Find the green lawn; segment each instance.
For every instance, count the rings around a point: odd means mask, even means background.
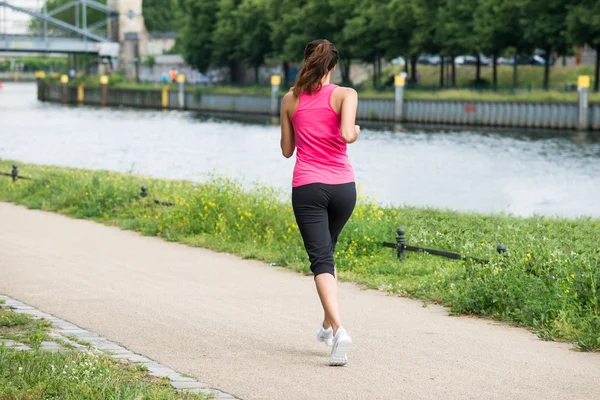
[[[0,309],[0,338],[16,340],[31,347],[33,351],[17,351],[0,344],[0,400],[13,400],[17,399],[38,400],[50,399],[73,400],[122,399],[132,400],[145,399],[181,400],[208,399],[206,395],[179,393],[171,387],[167,378],[155,378],[148,375],[144,365],[125,365],[96,350],[84,351],[67,350],[59,353],[40,350],[39,346],[43,340],[50,340],[48,333],[51,324],[44,320],[35,320],[25,314],[18,314],[6,309]]]
[[[600,219],[589,218],[573,220],[541,217],[519,218],[507,215],[481,215],[412,207],[383,208],[362,197],[341,238],[336,251],[336,260],[341,279],[397,295],[417,298],[450,306],[454,313],[486,316],[533,328],[541,338],[576,342],[581,350],[600,350]],[[23,204],[29,207],[57,212],[77,218],[83,218],[194,246],[200,246],[266,261],[308,274],[308,262],[290,205],[279,201],[276,189],[260,187],[248,192],[229,179],[217,179],[206,185],[195,185],[189,182],[148,179],[114,173],[28,165],[21,165],[22,174],[36,180],[13,183],[8,179],[0,179],[0,200]],[[396,226],[406,227],[408,244],[451,251],[492,260],[489,264],[453,261],[422,254],[409,254],[406,262],[398,262],[392,249],[382,248],[381,241],[394,241]],[[508,246],[508,257],[497,256],[496,247],[500,242]],[[139,189],[142,184],[148,185],[149,198],[140,200]],[[10,171],[11,161],[0,162],[0,171]],[[154,199],[174,203],[172,207],[156,205]]]
[[[595,66],[564,67],[558,65],[550,67],[550,87],[553,89],[564,89],[566,85],[573,85],[577,84],[577,79],[579,75],[589,75],[593,81]],[[518,65],[519,88],[539,90],[543,88],[543,84],[544,68],[542,66]],[[439,85],[440,66],[417,65],[417,70],[420,75],[420,84],[426,87],[437,86]],[[475,66],[468,65],[466,66],[457,66],[456,71],[456,79],[458,87],[465,87],[473,84],[476,77],[476,70]],[[498,67],[498,86],[502,88],[513,87],[513,66],[502,65]],[[492,66],[483,66],[481,69],[481,78],[490,83],[492,82]],[[395,66],[388,72],[391,74],[400,72],[404,67]]]

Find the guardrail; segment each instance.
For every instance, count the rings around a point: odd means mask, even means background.
[[[0,73],[0,81],[4,81],[17,82],[21,81],[32,82],[36,80],[36,72],[19,72],[5,71]]]
[[[464,256],[456,253],[440,250],[411,246],[406,244],[405,230],[402,226],[397,229],[396,243],[386,242],[381,243],[383,247],[391,248],[396,250],[398,259],[402,261],[406,260],[406,251],[428,254],[454,260],[466,261],[470,260],[482,264],[486,264],[491,261],[469,256]],[[500,243],[497,247],[497,251],[499,255],[506,256],[507,254],[507,247]]]
[[[24,180],[33,180],[32,178],[19,175],[19,169],[17,164],[13,164],[12,169],[10,173],[6,173],[0,172],[0,176],[4,176],[11,177],[13,181],[14,182],[15,182],[19,179]]]

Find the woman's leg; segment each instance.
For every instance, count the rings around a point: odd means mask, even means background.
[[[324,309],[323,328],[328,329],[333,326],[332,319],[329,315],[325,310],[325,306]],[[338,312],[338,320],[340,319],[339,314],[339,299],[337,293],[335,295],[338,300],[338,304],[337,308]],[[337,271],[335,267],[334,268],[334,277],[337,284]],[[336,284],[335,292],[336,290],[336,293],[338,289]],[[316,280],[315,278],[315,281],[317,284]],[[333,330],[335,331],[337,328]],[[327,290],[326,288],[325,291]]]
[[[334,336],[340,326],[341,326],[341,319],[339,307],[338,288],[337,280],[333,275],[326,273],[315,276],[315,281],[317,289],[324,311],[324,318],[323,327],[327,329],[332,326]]]
[[[329,215],[328,208],[330,197],[329,185],[317,184],[312,184],[292,189],[292,202],[297,223],[303,239],[311,264],[310,268],[315,276],[316,287],[322,304],[325,316],[323,325],[326,329],[333,325],[334,333],[340,325],[339,309],[333,255],[333,248],[329,224]]]
[[[335,185],[331,187],[331,195],[328,210],[329,234],[330,234],[332,250],[331,251],[332,257],[335,253],[335,248],[340,234],[353,212],[356,202],[356,187],[354,183],[339,185]],[[333,284],[328,282],[323,284],[323,290],[328,298],[335,296],[335,301],[332,301],[332,309],[336,311],[330,315],[325,307],[325,320],[326,322],[325,329],[332,325],[334,334],[337,332],[337,328],[341,325],[340,318],[337,279],[337,272],[334,266],[334,280]]]

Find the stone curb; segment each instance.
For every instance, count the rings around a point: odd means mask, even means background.
[[[207,385],[192,378],[182,376],[177,372],[146,357],[135,353],[92,332],[87,331],[71,323],[46,313],[40,311],[19,301],[4,295],[0,295],[0,299],[5,302],[0,307],[8,308],[15,312],[29,315],[37,319],[42,318],[51,322],[58,333],[50,333],[51,337],[60,339],[80,350],[86,347],[68,338],[70,336],[89,343],[96,349],[103,351],[115,359],[125,359],[133,363],[144,365],[148,368],[148,374],[155,377],[165,377],[169,379],[172,387],[176,390],[211,395],[217,400],[240,400],[230,394],[211,388]],[[62,348],[57,342],[43,342],[41,350],[58,351]],[[29,348],[19,343],[3,340],[7,345],[16,350],[29,350]]]

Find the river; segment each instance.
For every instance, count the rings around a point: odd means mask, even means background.
[[[357,143],[349,146],[348,152],[362,193],[382,204],[424,206],[470,212],[507,213],[522,216],[536,214],[574,217],[583,215],[600,216],[600,138],[591,134],[569,132],[408,126],[399,131],[390,126],[378,124],[366,124]],[[188,112],[64,106],[37,102],[35,85],[30,83],[5,83],[0,92],[0,158],[19,160],[23,162],[95,169],[106,169],[164,178],[201,181],[212,173],[240,179],[245,182],[276,186],[288,193],[294,160],[282,158],[279,147],[279,128],[266,118],[221,117]]]

